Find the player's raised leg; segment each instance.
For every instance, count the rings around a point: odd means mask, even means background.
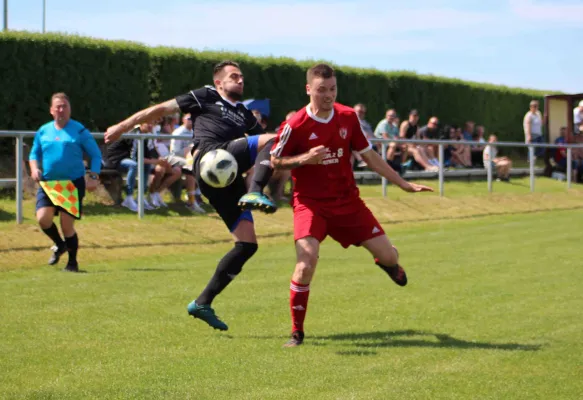
[[[377,265],[388,274],[391,279],[399,286],[405,286],[407,283],[407,276],[404,270],[398,261],[399,257],[397,249],[392,244],[386,235],[383,235],[374,237],[363,242],[362,246],[366,248],[373,256]]]
[[[303,344],[304,334],[304,322],[307,310],[310,288],[310,284],[313,277],[318,260],[320,242],[316,238],[309,236],[296,241],[296,251],[297,261],[290,285],[290,306],[292,321],[292,334],[290,339],[283,347],[295,347]]]
[[[239,206],[245,210],[258,210],[267,213],[274,213],[277,209],[277,205],[268,197],[262,192],[269,182],[273,172],[270,151],[276,136],[275,134],[260,134],[262,135],[250,136],[247,139],[249,151],[255,167],[253,177],[248,192],[239,201]]]

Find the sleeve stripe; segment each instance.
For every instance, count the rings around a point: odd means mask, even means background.
[[[191,90],[190,92],[191,94],[194,98],[198,104],[199,108],[202,109],[201,103],[199,101],[197,97],[194,93],[195,92]]]
[[[280,157],[284,147],[288,140],[291,134],[292,130],[290,125],[286,124],[279,137],[279,141],[275,148],[269,153],[277,157]]]
[[[365,148],[359,151],[357,151],[358,154],[362,154],[372,149],[372,146],[369,142],[369,145]]]

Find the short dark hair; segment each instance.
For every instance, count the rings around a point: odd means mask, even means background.
[[[213,77],[217,76],[220,72],[222,72],[225,67],[229,66],[233,66],[240,69],[240,68],[239,64],[233,61],[229,60],[224,60],[214,66],[213,71]]]
[[[333,68],[326,64],[322,63],[314,66],[307,70],[307,81],[309,82],[316,77],[320,77],[326,79],[331,78],[335,76],[335,72]]]
[[[69,97],[63,92],[57,92],[59,93],[55,93],[51,96],[51,100],[50,104],[52,105],[53,101],[58,98],[59,99],[66,100],[69,104],[70,102]]]

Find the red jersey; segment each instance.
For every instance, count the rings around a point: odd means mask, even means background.
[[[283,123],[275,140],[271,153],[274,157],[286,157],[299,155],[307,152],[312,148],[323,144],[327,149],[327,153],[321,164],[313,165],[306,165],[293,169],[291,173],[294,185],[294,205],[300,203],[304,200],[315,200],[324,201],[332,206],[352,201],[359,196],[359,191],[355,182],[351,161],[352,150],[362,153],[372,149],[371,145],[361,128],[359,120],[353,109],[335,102],[332,111],[327,119],[320,118],[313,114],[308,105],[294,115],[290,120]]]

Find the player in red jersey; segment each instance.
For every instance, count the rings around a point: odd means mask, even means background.
[[[352,150],[357,151],[370,168],[404,190],[410,192],[434,191],[429,187],[408,182],[403,179],[374,151],[362,130],[357,116],[352,108],[336,103],[337,87],[334,70],[326,64],[318,64],[308,70],[306,90],[311,102],[288,121],[284,122],[271,151],[272,161],[276,169],[292,169],[293,189],[294,234],[297,260],[290,287],[290,304],[292,319],[292,337],[285,347],[294,347],[302,344],[304,337],[304,321],[307,308],[310,285],[318,260],[320,243],[329,235],[346,249],[349,245],[362,246],[371,253],[377,265],[387,273],[396,284],[404,286],[408,283],[404,269],[398,264],[398,253],[385,234],[382,227],[359,196],[359,191],[354,179],[350,157]]]

